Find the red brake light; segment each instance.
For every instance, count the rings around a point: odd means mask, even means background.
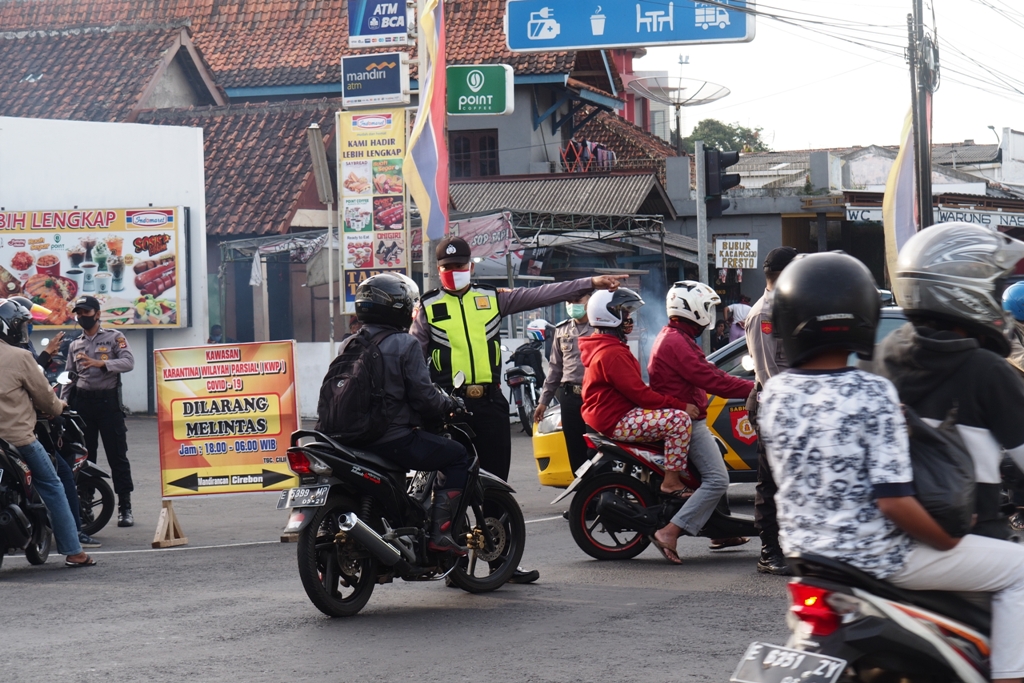
[[[828,636],[836,631],[840,623],[840,615],[836,613],[828,603],[826,599],[830,594],[828,590],[802,583],[792,582],[787,585],[791,596],[791,612],[801,621],[808,625],[813,636]]]
[[[298,475],[312,475],[311,463],[305,453],[297,449],[288,449],[287,454],[289,468]]]
[[[599,447],[596,445],[589,435],[585,434],[583,438],[589,449],[598,450]]]

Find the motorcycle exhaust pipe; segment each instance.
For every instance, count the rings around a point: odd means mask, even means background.
[[[401,555],[400,551],[383,539],[377,532],[360,520],[356,514],[350,512],[339,516],[339,526],[340,530],[352,536],[366,548],[380,561],[389,567],[394,567],[403,573],[410,571],[411,567]]]
[[[610,491],[606,491],[599,496],[596,505],[596,512],[608,523],[619,526],[623,529],[631,529],[646,534],[652,534],[659,528],[656,517],[643,507],[628,501],[624,500]]]

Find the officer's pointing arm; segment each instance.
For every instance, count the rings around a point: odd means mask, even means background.
[[[115,340],[113,346],[113,353],[111,358],[105,361],[105,370],[110,372],[125,373],[134,370],[134,357],[123,335],[119,335]]]
[[[552,304],[579,298],[595,289],[614,289],[618,287],[619,281],[627,276],[610,276],[606,275],[555,283],[551,283],[532,288],[518,288],[498,292],[498,304],[500,312],[504,316]]]

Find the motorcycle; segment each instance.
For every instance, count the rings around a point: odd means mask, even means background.
[[[684,500],[661,493],[660,486],[664,476],[664,454],[657,445],[631,442],[619,442],[595,433],[588,433],[584,438],[597,453],[577,470],[575,479],[551,504],[556,504],[571,493],[576,493],[570,505],[568,520],[574,541],[585,553],[599,560],[631,559],[644,551],[651,543],[650,538],[657,530],[665,526],[684,504]],[[758,535],[752,517],[729,513],[724,495],[698,536],[713,538],[727,538]],[[700,479],[695,471],[688,469],[679,473],[684,484],[692,489],[699,487]]]
[[[5,441],[0,440],[0,566],[6,553],[22,549],[30,563],[36,565],[45,563],[51,550],[51,528],[46,509],[33,485],[31,472],[15,448]]]
[[[56,420],[37,419],[36,436],[51,455],[63,457],[72,469],[79,498],[79,512],[82,525],[81,531],[91,536],[100,531],[111,520],[115,507],[115,498],[113,489],[107,481],[111,476],[89,460],[84,438],[85,423],[76,411],[67,410]],[[56,378],[54,387],[71,383],[76,377],[76,373],[63,372]]]
[[[300,487],[282,492],[277,508],[291,510],[285,533],[298,533],[297,561],[301,581],[309,599],[322,612],[333,617],[354,616],[366,605],[376,585],[393,582],[396,577],[408,581],[447,580],[466,591],[474,593],[493,591],[507,582],[518,567],[525,544],[525,522],[511,486],[481,468],[472,441],[473,431],[456,417],[445,420],[444,435],[465,445],[472,459],[468,482],[454,516],[453,536],[469,547],[467,557],[430,551],[427,546],[430,537],[432,492],[437,472],[408,473],[371,452],[347,446],[319,432],[304,429],[293,433],[287,455],[290,469],[300,478]],[[465,381],[461,372],[455,378],[456,389]]]
[[[528,436],[532,436],[533,430],[533,416],[538,398],[537,381],[534,369],[529,366],[517,365],[505,371],[505,380],[512,393],[512,398],[524,430]],[[512,364],[514,358],[506,362]]]
[[[791,600],[788,621],[792,634],[785,647],[756,642],[749,646],[730,681],[747,683],[776,683],[782,681],[820,683],[881,681],[986,683],[989,679],[989,637],[991,630],[990,604],[965,598],[966,594],[902,589],[835,560],[813,555],[798,555],[788,559],[796,577],[788,585]]]

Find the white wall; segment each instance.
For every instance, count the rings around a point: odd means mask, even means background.
[[[202,129],[131,124],[61,121],[0,117],[0,206],[7,210],[43,210],[101,208],[190,207],[191,216],[191,281],[187,286],[192,292],[192,328],[157,331],[154,336],[155,349],[204,344],[208,328],[205,195]],[[136,369],[123,377],[123,400],[130,409],[139,413],[148,410],[146,331],[124,331],[136,358]],[[37,345],[44,334],[35,334]],[[182,289],[183,302],[188,290]]]

